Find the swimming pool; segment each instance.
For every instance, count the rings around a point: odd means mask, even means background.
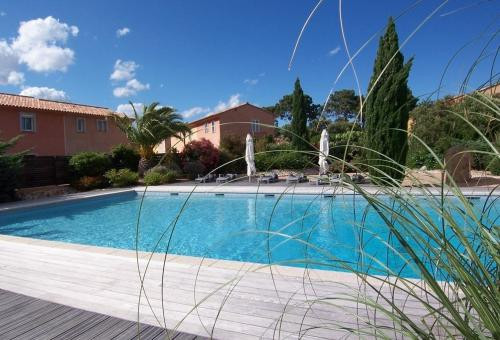
[[[138,249],[144,251],[169,252],[174,254],[262,263],[272,263],[335,270],[345,270],[345,265],[373,273],[383,273],[382,267],[372,260],[371,255],[405,277],[417,277],[409,267],[403,265],[405,260],[389,251],[385,241],[401,251],[400,245],[389,235],[381,217],[371,209],[367,209],[368,203],[360,196],[342,195],[335,197],[319,195],[308,195],[200,194],[147,193],[144,198],[137,229],[142,193],[128,192],[0,213],[0,234],[126,249]],[[498,218],[500,205],[496,202],[488,209],[485,219]],[[482,213],[485,197],[473,200],[478,214]],[[458,203],[451,199],[449,204],[455,207]],[[437,215],[430,211],[431,218],[438,219]]]

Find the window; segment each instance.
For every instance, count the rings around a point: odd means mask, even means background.
[[[35,132],[36,129],[35,114],[31,113],[21,113],[20,118],[20,127],[21,131],[30,132]]]
[[[108,128],[106,120],[97,120],[97,131],[100,132],[107,132],[107,128]]]
[[[251,128],[251,132],[259,132],[261,131],[261,127],[260,122],[258,119],[254,119],[253,121],[252,119]]]
[[[215,133],[215,121],[212,121],[211,123],[211,127],[212,133]]]
[[[209,131],[208,123],[205,123],[205,133],[208,133]]]
[[[84,133],[85,131],[85,118],[76,118],[76,131],[79,133]]]

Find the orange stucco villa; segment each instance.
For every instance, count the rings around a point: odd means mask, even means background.
[[[105,152],[110,151],[113,146],[127,142],[125,135],[120,131],[111,118],[112,111],[107,108],[41,99],[13,94],[0,93],[0,140],[6,140],[19,135],[24,135],[9,152],[28,150],[30,154],[42,156],[56,156],[71,155],[83,151],[94,151]]]
[[[248,133],[256,138],[268,135],[273,134],[275,117],[272,113],[249,103],[245,103],[240,105],[208,116],[189,123],[189,125],[192,130],[191,135],[187,138],[186,143],[193,140],[198,140],[204,138],[211,141],[218,148],[221,141],[224,137],[231,135],[237,136],[244,139]],[[184,146],[183,142],[175,138],[171,138],[163,143],[157,148],[157,152],[163,153],[173,146],[175,148],[181,152]]]

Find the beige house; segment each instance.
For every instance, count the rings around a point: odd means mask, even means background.
[[[248,133],[257,138],[274,133],[274,115],[270,112],[261,108],[248,103],[240,105],[208,116],[189,123],[193,133],[187,137],[185,143],[204,138],[211,141],[217,148],[224,137],[232,135],[237,136],[244,140]],[[184,143],[176,138],[172,138],[163,142],[157,149],[157,153],[163,153],[173,146],[180,152],[184,147]]]

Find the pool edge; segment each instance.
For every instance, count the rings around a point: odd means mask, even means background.
[[[356,282],[360,279],[359,275],[349,272],[295,267],[275,264],[271,265],[259,263],[229,260],[199,257],[184,255],[168,254],[165,259],[165,254],[115,248],[95,246],[58,241],[43,240],[32,238],[0,234],[0,241],[3,241],[27,245],[83,252],[91,254],[96,254],[114,256],[136,260],[138,255],[140,261],[145,261],[150,260],[154,262],[165,262],[183,265],[194,266],[202,268],[210,268],[237,271],[243,275],[248,273],[267,274],[272,271],[273,275],[279,275],[297,279],[312,278],[326,282],[351,283]],[[421,279],[405,278],[406,281],[412,282],[417,284],[423,282]],[[373,276],[376,277],[387,281],[387,276]],[[372,279],[368,278],[367,281],[380,282],[380,279]],[[391,279],[397,280],[399,278],[391,276]]]

